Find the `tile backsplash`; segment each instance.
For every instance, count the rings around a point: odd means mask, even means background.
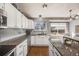
[[[18,35],[26,32],[24,31],[26,30],[15,28],[8,28],[4,29],[0,29],[0,39],[1,39],[13,36]]]

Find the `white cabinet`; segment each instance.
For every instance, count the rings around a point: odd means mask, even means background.
[[[5,10],[7,13],[7,27],[12,28],[19,28],[30,29],[34,29],[34,24],[33,20],[26,19],[28,18],[26,17],[19,11],[11,4],[7,3],[5,5]],[[0,6],[1,8],[3,5]]]
[[[5,6],[5,10],[7,13],[7,26],[11,28],[15,28],[16,26],[16,14],[15,7],[8,3],[6,3]]]
[[[27,41],[28,40],[24,41],[23,50],[23,56],[26,56],[27,54]]]
[[[23,55],[23,44],[22,43],[20,44],[16,47],[16,56],[20,56]]]
[[[25,24],[25,28],[28,29],[28,23],[29,25],[28,20],[26,17]]]
[[[26,56],[27,54],[27,38],[25,41],[19,44],[16,48],[16,56]]]
[[[28,28],[30,29],[34,29],[34,24],[33,20],[30,20],[29,18],[28,23]]]
[[[6,3],[5,6],[5,10],[7,13],[7,27],[12,28],[25,28],[26,24],[26,20],[27,18],[19,11],[12,5],[8,3]]]
[[[23,14],[22,17],[22,28],[25,28],[26,26],[26,19],[27,19]]]
[[[17,28],[22,28],[22,15],[17,9],[16,12],[17,16],[16,14],[17,18],[17,21],[16,19],[17,24]]]
[[[37,35],[39,36],[31,36],[31,45],[41,45],[48,46],[49,44],[49,40],[48,42],[49,37],[47,36],[41,36]]]
[[[35,21],[31,20],[31,29],[34,29],[34,22]]]
[[[23,15],[22,16],[22,28],[29,29],[34,29],[34,24],[33,20],[31,20],[27,18]]]
[[[31,45],[36,45],[36,38],[33,36],[31,36]]]
[[[31,20],[28,20],[28,29],[31,29]]]

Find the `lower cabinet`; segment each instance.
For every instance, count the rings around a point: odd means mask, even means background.
[[[31,43],[32,47],[34,45],[41,45],[39,46],[43,45],[48,46],[48,44],[49,40],[48,42],[49,37],[47,36],[42,36],[36,35],[38,36],[31,36]]]
[[[15,55],[18,56],[26,56],[27,54],[27,40],[26,40],[17,46],[15,51],[16,51]]]

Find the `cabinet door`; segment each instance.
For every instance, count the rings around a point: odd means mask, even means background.
[[[22,28],[25,28],[25,17],[26,16],[22,15]]]
[[[45,38],[45,36],[37,36],[36,40],[36,44],[39,45],[47,45],[48,47],[48,38]]]
[[[42,45],[42,41],[43,41],[40,36],[37,36],[35,37],[36,41],[37,46],[38,45]]]
[[[36,29],[34,27],[34,21],[32,19],[32,29]]]
[[[24,45],[23,50],[24,51],[23,55],[26,56],[27,54],[27,45],[28,44]]]
[[[31,20],[29,18],[28,23],[28,29],[31,29]]]
[[[28,23],[29,25],[28,20],[26,17],[25,22],[25,28],[28,29]]]
[[[25,29],[26,27],[26,17],[24,15],[23,23],[24,21],[23,26]]]
[[[26,56],[27,54],[27,38],[23,43],[23,56]]]
[[[16,56],[23,56],[23,47],[21,47],[17,46],[16,49]]]
[[[31,36],[31,45],[36,45],[36,38],[33,36]]]
[[[7,26],[13,28],[17,27],[16,26],[16,14],[14,6],[10,5],[12,4],[6,3],[5,6],[5,10],[7,13]]]
[[[16,9],[17,13],[16,11],[17,17],[17,28],[22,28],[22,14],[17,10]]]
[[[34,29],[34,24],[33,20],[30,20],[29,18],[28,23],[28,28],[30,29]]]

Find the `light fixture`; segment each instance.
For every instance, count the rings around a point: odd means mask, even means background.
[[[74,15],[75,19],[79,19],[79,15],[75,15],[75,17]]]
[[[69,19],[70,17],[70,20],[74,19],[72,17],[72,9],[69,10],[70,15]]]
[[[72,14],[72,9],[69,10],[70,16],[70,21],[73,20],[79,19],[79,15],[77,14]]]
[[[45,2],[42,6],[43,8],[47,8],[47,4]]]

